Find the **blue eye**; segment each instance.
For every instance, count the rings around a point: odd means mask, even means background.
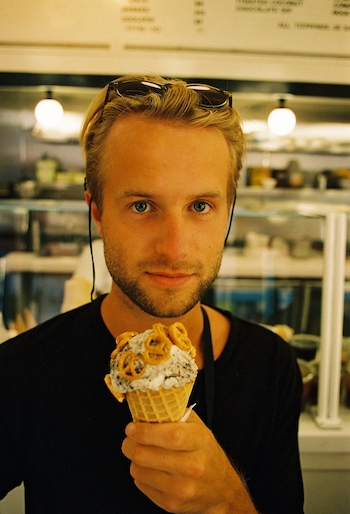
[[[193,204],[193,208],[196,212],[201,213],[205,212],[209,207],[207,203],[206,202],[202,202],[198,201]]]
[[[134,205],[133,203],[133,207],[136,212],[141,213],[145,212],[149,209],[149,205],[148,202],[142,201],[138,201],[137,203],[136,201]]]

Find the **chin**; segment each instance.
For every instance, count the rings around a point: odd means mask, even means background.
[[[174,318],[178,318],[184,315],[192,309],[200,300],[200,296],[192,297],[191,300],[182,300],[177,297],[171,294],[167,294],[165,298],[163,297],[155,301],[145,300],[147,301],[142,301],[138,300],[136,303],[142,310],[148,314],[157,318],[168,319]]]

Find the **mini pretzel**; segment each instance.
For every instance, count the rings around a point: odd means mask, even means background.
[[[141,356],[136,354],[130,350],[121,355],[118,364],[118,369],[121,376],[126,380],[130,382],[142,376],[145,370],[145,364]]]
[[[152,328],[153,328],[154,335],[155,334],[164,334],[167,338],[169,334],[169,330],[167,326],[161,323],[155,323]]]
[[[115,359],[118,354],[126,345],[133,337],[137,335],[137,332],[133,332],[129,331],[131,332],[125,332],[119,335],[116,340],[116,349],[112,352],[111,356],[111,360]]]
[[[187,331],[183,324],[179,322],[176,322],[169,327],[169,336],[172,342],[182,350],[185,351],[190,352],[190,354],[193,358],[195,355],[195,349],[192,345],[191,340],[189,339]]]
[[[121,393],[115,390],[112,383],[111,375],[110,374],[106,374],[104,380],[105,382],[110,391],[115,397],[119,402],[122,402],[125,397],[125,393]]]
[[[147,338],[145,342],[145,349],[144,356],[145,362],[154,365],[160,364],[166,360],[170,357],[170,352],[172,344],[170,340],[163,329],[158,326]]]

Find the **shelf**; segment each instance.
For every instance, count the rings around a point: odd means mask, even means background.
[[[12,252],[6,255],[6,273],[20,273],[25,272],[32,273],[65,274],[72,274],[75,270],[77,266],[79,257],[68,256],[50,257],[42,257],[30,252]]]
[[[0,199],[0,211],[11,211],[19,209],[30,211],[43,211],[66,212],[88,212],[88,208],[84,200],[66,200],[44,199]]]
[[[221,278],[228,277],[241,278],[245,277],[254,278],[268,277],[285,278],[321,279],[323,275],[323,257],[318,257],[302,258],[298,259],[287,255],[282,255],[275,250],[267,249],[260,252],[258,251],[256,256],[237,255],[237,251],[230,249],[225,249],[222,262],[218,277]],[[350,259],[346,260],[345,273],[346,279],[350,279]]]
[[[339,150],[339,145],[335,142],[332,148],[332,144],[329,149],[323,148],[309,148],[306,146],[297,146],[287,138],[286,140],[282,138],[279,140],[269,140],[260,143],[248,142],[247,147],[247,152],[252,153],[262,153],[277,154],[298,155],[302,154],[307,155],[311,155],[333,157],[345,157],[350,156],[349,145],[341,145],[344,147]]]
[[[237,201],[235,209],[235,217],[240,216],[258,216],[267,217],[274,214],[285,215],[289,217],[302,217],[305,215],[295,211],[299,203],[308,202],[319,204],[342,204],[350,208],[350,197],[349,190],[330,189],[323,191],[311,188],[276,188],[271,190],[260,187],[244,187],[239,186],[237,194]],[[47,211],[70,212],[87,212],[88,208],[84,200],[64,199],[26,199],[4,198],[0,200],[0,211],[11,211],[17,209],[25,209],[28,211]]]
[[[321,190],[309,187],[293,188],[286,188],[276,187],[271,189],[255,186],[239,186],[238,189],[237,198],[250,196],[273,197],[273,198],[277,197],[282,199],[289,198],[295,199],[304,198],[311,199],[316,202],[331,202],[331,203],[337,199],[341,198],[344,203],[350,204],[349,189],[331,189]]]
[[[320,456],[327,454],[338,454],[338,460],[344,453],[346,456],[346,469],[350,469],[350,410],[341,406],[340,411],[342,422],[340,428],[330,429],[323,429],[319,427],[315,421],[312,413],[302,413],[300,417],[299,426],[299,445],[301,456],[305,461],[308,454],[317,454]],[[335,469],[339,469],[340,461],[333,463]]]
[[[323,259],[319,257],[300,259],[287,256],[280,257],[277,253],[272,250],[265,250],[263,256],[249,257],[242,255],[236,255],[229,249],[224,252],[222,264],[217,278],[243,278],[247,277],[252,278],[270,277],[281,278],[321,279],[323,271]],[[76,268],[79,257],[71,256],[62,256],[44,257],[28,252],[12,252],[6,255],[6,272],[58,273],[73,273]],[[348,259],[345,266],[346,272],[346,279],[350,280],[350,260]]]

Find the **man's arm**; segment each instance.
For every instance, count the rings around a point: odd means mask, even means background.
[[[126,427],[127,438],[123,442],[122,451],[131,461],[130,471],[136,486],[156,504],[167,511],[179,514],[228,514],[234,512],[238,514],[258,514],[243,482],[211,432],[193,411],[186,423],[165,423],[161,424],[131,423]]]

